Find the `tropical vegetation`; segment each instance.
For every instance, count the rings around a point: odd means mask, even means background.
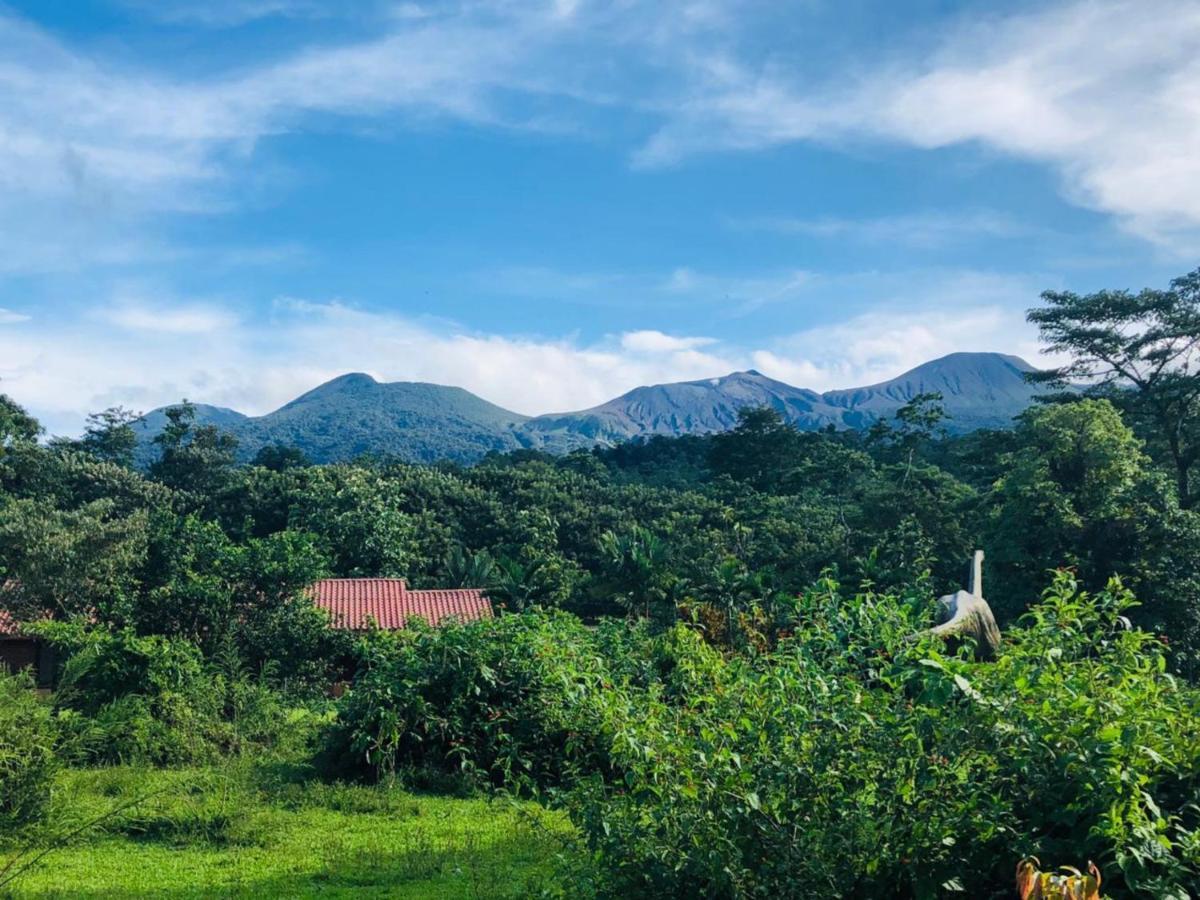
[[[1072,362],[1048,377],[1060,388],[1003,430],[949,434],[939,396],[924,392],[866,432],[800,432],[769,408],[746,409],[726,433],[640,440],[558,456],[527,450],[491,454],[475,465],[417,466],[378,456],[325,466],[282,444],[241,465],[235,440],[182,405],[171,410],[148,466],[139,466],[130,412],[96,413],[81,439],[44,441],[38,423],[9,398],[0,399],[0,595],[3,612],[57,651],[56,688],[43,697],[24,674],[0,677],[0,888],[20,896],[220,890],[301,895],[358,888],[413,895],[812,897],[1014,896],[1016,866],[1030,891],[1061,865],[1102,873],[1105,897],[1200,897],[1200,518],[1193,497],[1198,275],[1158,292],[1049,295],[1031,318]],[[399,576],[419,586],[484,587],[499,613],[493,620],[353,635],[331,628],[304,589],[322,576]],[[986,548],[983,592],[1005,635],[992,659],[932,634],[940,597],[964,586],[968,558]],[[196,885],[166,861],[165,848],[180,848],[209,880]],[[163,871],[156,886],[103,857]],[[339,835],[344,855],[316,846],[313,829]]]

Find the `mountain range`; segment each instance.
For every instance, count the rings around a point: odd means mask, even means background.
[[[214,425],[240,439],[239,453],[248,460],[265,445],[278,443],[298,447],[314,462],[346,461],[366,453],[395,456],[415,462],[452,461],[471,463],[489,452],[528,448],[559,452],[600,444],[609,445],[640,436],[712,433],[732,428],[742,407],[770,406],[803,431],[827,427],[863,429],[893,413],[919,393],[941,391],[951,432],[1004,427],[1031,403],[1039,389],[1023,377],[1034,368],[1018,357],[994,353],[961,353],[935,359],[886,382],[863,387],[821,393],[789,385],[751,370],[709,379],[639,387],[591,409],[529,417],[501,408],[461,388],[414,382],[381,383],[365,373],[346,374],[311,390],[272,413],[252,418],[227,408],[196,404],[197,423]],[[153,456],[152,440],[166,422],[164,407],[139,419],[140,457],[146,462]]]

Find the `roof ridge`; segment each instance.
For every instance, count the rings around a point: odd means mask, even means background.
[[[407,578],[395,576],[355,576],[351,577],[333,577],[317,579],[316,583],[331,582],[372,581],[393,582],[407,582]],[[447,587],[421,588],[418,590],[482,590],[485,588],[479,587],[467,587]]]
[[[376,584],[399,585],[403,591],[408,592],[408,584],[407,579],[400,577],[346,577],[344,578],[330,578],[320,579],[311,584],[310,589],[322,584],[338,585],[355,584]]]

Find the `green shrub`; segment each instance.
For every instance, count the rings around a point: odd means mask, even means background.
[[[596,770],[607,768],[603,733],[605,693],[617,690],[594,635],[574,617],[563,613],[537,612],[466,624],[449,624],[438,629],[412,628],[397,634],[375,634],[362,643],[359,675],[339,706],[338,722],[329,735],[321,762],[327,773],[377,776],[413,767],[472,772],[493,783],[519,788],[562,783],[574,769]]]
[[[219,702],[212,679],[206,673],[199,650],[190,642],[158,636],[140,637],[129,631],[89,630],[68,624],[47,628],[44,634],[67,654],[55,699],[64,735],[64,750],[80,761],[109,763],[142,762],[157,764],[180,763],[208,759],[214,751],[212,727],[218,718]]]
[[[0,672],[0,833],[38,820],[45,814],[50,801],[52,780],[57,764],[54,752],[55,732],[48,707],[34,693],[32,680],[26,675],[7,675]]]
[[[372,635],[361,644],[359,670],[351,689],[339,704],[337,721],[329,731],[318,764],[326,774],[375,777],[402,772],[426,785],[445,784],[445,773],[469,773],[487,783],[522,790],[559,787],[593,771],[612,778],[610,747],[613,720],[630,714],[651,694],[675,695],[686,690],[690,681],[711,683],[710,669],[721,660],[697,635],[681,628],[653,639],[644,627],[608,622],[591,629],[567,613],[540,610],[479,622]]]
[[[674,707],[655,700],[617,723],[610,765],[624,774],[619,782],[595,776],[580,783],[570,797],[571,810],[601,871],[601,893],[640,896],[776,897],[931,897],[964,890],[971,896],[991,896],[997,885],[1010,883],[1014,863],[1026,855],[1081,865],[1092,858],[1102,867],[1111,896],[1186,897],[1200,889],[1197,797],[1200,790],[1200,693],[1167,675],[1162,644],[1128,625],[1122,614],[1132,601],[1117,582],[1093,598],[1079,592],[1069,575],[1060,575],[993,664],[943,656],[930,641],[908,638],[923,625],[897,598],[869,594],[847,599],[828,581],[802,598],[795,636],[769,658],[731,660],[717,688]]]
[[[78,762],[107,764],[137,762],[162,765],[209,761],[221,755],[273,747],[312,731],[312,727],[290,715],[278,694],[261,681],[252,680],[234,662],[205,662],[198,647],[187,640],[157,636],[140,636],[129,630],[110,631],[54,622],[38,629],[67,656],[54,703],[58,718],[64,754]]]

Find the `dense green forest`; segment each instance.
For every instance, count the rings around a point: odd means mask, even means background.
[[[1200,379],[1186,364],[1200,339],[1200,273],[1158,292],[1048,295],[1030,317],[1071,364],[1046,376],[1048,395],[1007,429],[948,436],[938,395],[921,395],[869,432],[799,432],[768,409],[747,409],[729,433],[654,439],[556,456],[526,450],[489,456],[475,466],[413,466],[378,457],[316,467],[288,446],[267,446],[250,465],[236,465],[236,441],[174,407],[148,469],[136,468],[133,415],[117,408],[93,415],[82,439],[44,441],[38,423],[9,398],[0,398],[0,572],[3,608],[59,648],[65,661],[58,690],[45,702],[7,679],[0,703],[0,828],[29,836],[54,815],[53,774],[58,765],[192,765],[284,748],[316,777],[369,782],[396,777],[423,789],[502,791],[566,812],[575,830],[558,881],[538,889],[575,896],[1007,896],[1015,863],[1031,853],[1054,865],[1099,863],[1112,896],[1200,896],[1200,514],[1194,510]],[[302,589],[323,576],[403,576],[416,586],[484,586],[502,614],[493,621],[355,638],[329,629]],[[928,636],[937,597],[962,587],[972,550],[987,550],[985,593],[1006,635],[994,661]],[[335,705],[324,695],[341,678],[352,685]]]

